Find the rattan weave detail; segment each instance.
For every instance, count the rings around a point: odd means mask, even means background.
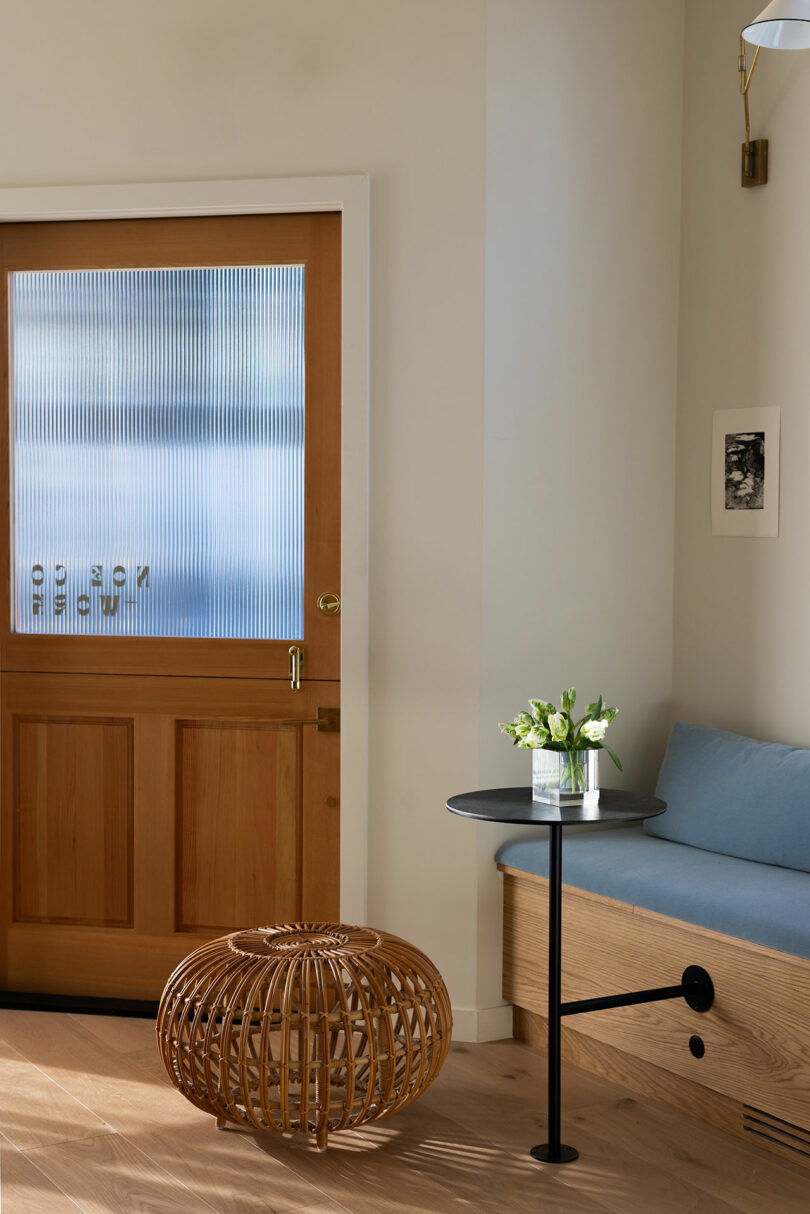
[[[319,1149],[325,1149],[329,1132],[349,1128],[392,1113],[416,1099],[439,1073],[450,1045],[452,1020],[447,989],[437,969],[421,951],[397,937],[367,928],[329,923],[296,923],[242,931],[214,940],[189,955],[172,974],[161,999],[156,1032],[162,1060],[173,1083],[193,1104],[215,1116],[220,1127],[228,1123],[275,1132],[306,1131],[316,1134]]]

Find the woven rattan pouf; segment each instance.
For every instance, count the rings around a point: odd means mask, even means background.
[[[192,1103],[213,1115],[222,1129],[228,1124],[277,1132],[306,1131],[316,1134],[318,1149],[325,1150],[329,1132],[350,1128],[397,1111],[416,1099],[438,1075],[450,1045],[452,1019],[447,991],[439,972],[424,954],[402,939],[367,928],[326,923],[299,923],[241,931],[212,941],[188,956],[171,976],[161,999],[157,1023],[159,1050],[171,1080]]]

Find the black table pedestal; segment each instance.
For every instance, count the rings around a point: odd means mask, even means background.
[[[561,1084],[561,929],[562,907],[562,824],[554,823],[549,826],[549,929],[548,952],[548,1132],[549,1138],[547,1143],[533,1147],[530,1153],[534,1159],[542,1162],[557,1163],[571,1162],[579,1157],[577,1149],[560,1143]]]
[[[530,1154],[537,1161],[555,1164],[567,1163],[578,1159],[578,1150],[560,1142],[561,1080],[561,1020],[563,1016],[682,997],[693,1010],[704,1013],[711,1007],[714,996],[713,982],[705,969],[696,965],[687,966],[679,983],[664,987],[565,1002],[561,998],[562,845],[563,827],[600,823],[613,824],[641,821],[664,812],[666,805],[659,799],[632,793],[602,789],[597,807],[571,806],[557,807],[533,801],[531,788],[503,788],[462,794],[449,799],[446,806],[452,812],[471,819],[513,824],[547,826],[549,831],[548,1033],[548,1141],[531,1149]]]

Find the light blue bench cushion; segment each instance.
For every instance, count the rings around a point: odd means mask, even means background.
[[[577,834],[574,829],[564,832],[562,874],[564,883],[798,956],[810,959],[810,874],[720,854],[648,836],[636,827]],[[510,842],[499,848],[495,860],[512,868],[546,877],[548,873],[548,845],[545,839]]]
[[[702,726],[677,722],[672,729],[655,793],[667,802],[667,812],[645,823],[645,833],[710,851],[810,872],[810,750],[759,741]]]

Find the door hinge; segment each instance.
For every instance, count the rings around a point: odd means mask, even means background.
[[[340,708],[334,707],[318,707],[316,711],[316,718],[308,720],[304,719],[285,719],[280,723],[285,725],[316,726],[318,732],[335,733],[340,733]]]
[[[336,733],[340,733],[340,708],[336,707],[318,707],[316,711],[316,721],[318,732]]]

